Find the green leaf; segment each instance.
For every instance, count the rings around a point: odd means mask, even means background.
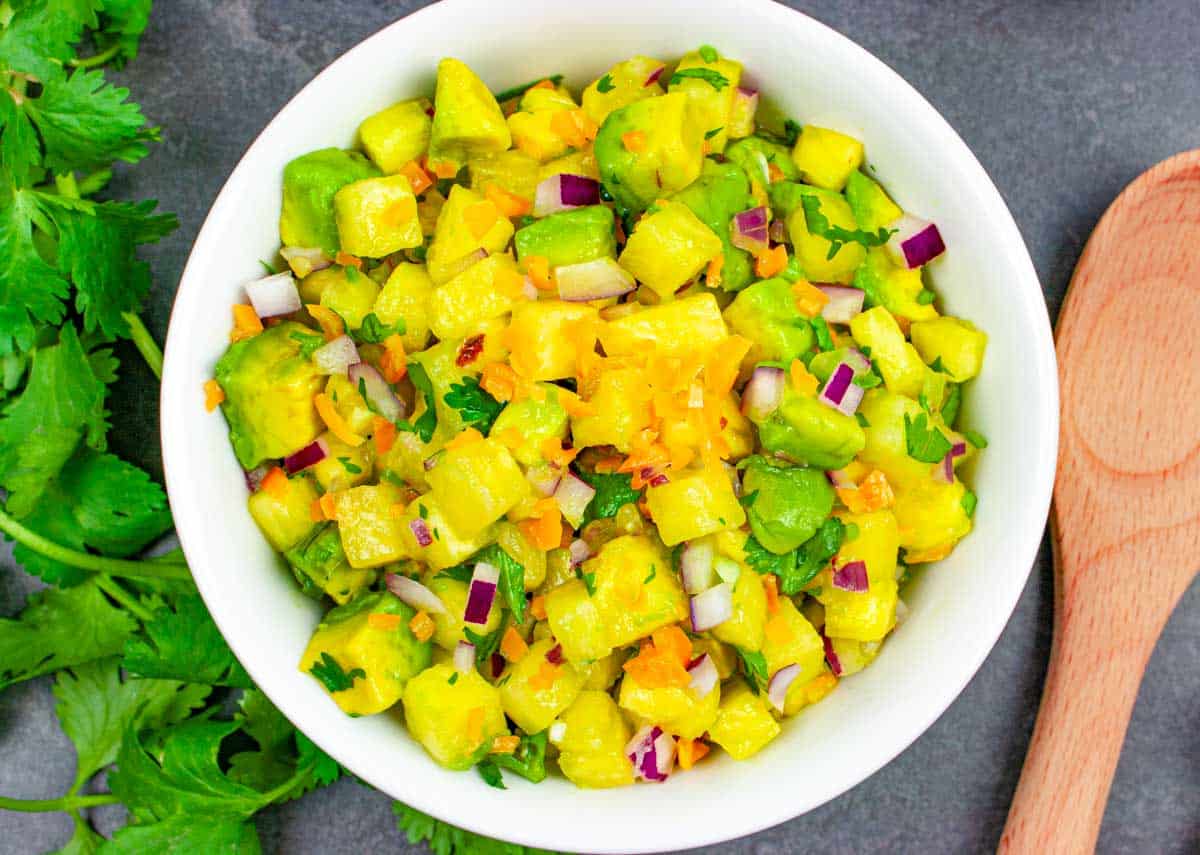
[[[495,754],[490,758],[499,767],[513,772],[537,784],[546,778],[545,759],[548,737],[546,730],[535,734],[522,736],[518,746],[512,754]]]
[[[273,790],[289,779],[294,779],[295,787],[277,796],[276,803],[297,798],[314,789],[332,783],[340,776],[340,766],[300,733],[259,690],[248,690],[243,693],[238,716],[243,731],[257,743],[257,750],[240,752],[229,758],[229,778],[261,791]],[[306,770],[308,774],[297,776],[298,772]]]
[[[153,0],[102,0],[102,5],[99,30],[92,34],[99,52],[103,52],[115,44],[119,49],[113,61],[118,69],[126,62],[136,58],[142,33],[146,29]]]
[[[438,577],[447,577],[462,582],[469,583],[473,575],[473,568],[467,564],[464,564],[444,569],[437,574]]]
[[[928,305],[933,303],[936,298],[936,293],[928,289],[922,288],[921,291],[917,293],[916,302],[920,305]]]
[[[481,778],[491,787],[503,790],[507,789],[503,782],[503,777],[499,768],[493,760],[489,757],[477,763],[475,767]]]
[[[835,346],[827,323],[823,317],[817,315],[808,321],[815,334],[817,344],[821,351],[828,351],[834,349]]]
[[[972,518],[977,507],[978,501],[976,494],[968,490],[964,494],[961,500],[961,505],[968,518]]]
[[[479,562],[485,562],[498,568],[500,572],[498,588],[513,615],[515,623],[520,624],[524,622],[525,597],[524,580],[525,571],[523,565],[510,556],[499,544],[490,544],[466,562],[472,566]]]
[[[443,398],[447,405],[459,411],[464,425],[474,427],[485,435],[489,433],[494,422],[505,406],[481,387],[476,377],[464,377],[462,384],[451,384],[449,392]]]
[[[952,447],[951,443],[940,430],[930,424],[927,414],[922,412],[914,418],[906,413],[904,419],[906,447],[908,455],[918,461],[932,464],[941,462]]]
[[[0,32],[0,66],[10,70],[31,73],[42,79],[52,76],[73,54],[72,45],[79,41],[84,27],[95,27],[98,23],[93,0],[37,0],[16,5],[17,10],[8,23]]]
[[[941,408],[940,413],[944,423],[948,426],[952,428],[956,422],[960,410],[962,397],[961,385],[956,383],[947,383],[947,387],[946,398]]]
[[[493,654],[498,650],[500,643],[509,623],[510,615],[505,613],[496,629],[486,634],[477,633],[468,627],[464,627],[464,638],[475,647],[475,659],[477,668],[484,673],[490,673],[490,660]]]
[[[371,312],[365,316],[359,329],[352,331],[351,335],[354,340],[360,343],[381,344],[392,335],[403,335],[406,331],[406,325],[403,319],[399,319],[395,324],[388,325],[382,322],[375,313]]]
[[[199,596],[193,594],[178,597],[173,604],[159,609],[152,620],[146,623],[143,632],[126,642],[122,665],[132,673],[146,677],[187,680],[192,682],[248,688],[254,685],[224,640]]]
[[[289,336],[292,340],[298,342],[300,346],[300,354],[305,358],[310,358],[315,351],[322,347],[326,343],[323,336],[314,333],[310,334],[299,332],[292,332]]]
[[[715,48],[709,45],[702,45],[698,50],[698,52],[703,61],[710,64],[718,61],[719,55]]]
[[[393,810],[398,828],[404,833],[410,844],[426,843],[433,855],[553,855],[547,851],[487,838],[447,824],[399,802],[393,802]]]
[[[724,126],[720,126],[709,130],[705,133],[704,137],[705,141],[711,139],[720,133],[724,128]]]
[[[127,639],[137,628],[137,622],[125,612],[113,606],[92,582],[65,590],[51,588],[33,594],[24,610],[14,619],[0,619],[0,688],[44,674],[120,653]]]
[[[780,578],[780,591],[787,596],[792,596],[796,594],[816,576],[834,557],[846,538],[846,526],[834,516],[824,521],[812,537],[797,548],[795,567],[787,574]]]
[[[93,831],[88,822],[81,817],[78,812],[72,812],[72,817],[74,824],[73,835],[66,845],[52,855],[95,855],[106,842],[105,838]]]
[[[65,301],[70,293],[70,285],[40,254],[33,238],[35,221],[53,227],[38,203],[38,194],[23,190],[14,190],[0,173],[0,354],[29,349],[33,344],[34,324],[60,324],[66,312]],[[9,126],[8,122],[0,151],[5,159],[5,167],[12,170]],[[0,96],[0,104],[4,104],[5,98]],[[0,111],[0,119],[6,118]]]
[[[729,85],[729,80],[722,74],[712,69],[704,68],[689,68],[676,71],[669,80],[669,85],[676,85],[687,79],[697,79],[708,83],[718,92]]]
[[[733,645],[741,663],[743,672],[746,678],[747,684],[756,695],[765,689],[769,681],[769,675],[766,661],[764,655],[758,651],[752,651]]]
[[[261,855],[262,849],[255,826],[243,819],[217,814],[204,814],[201,822],[195,814],[174,814],[163,820],[146,824],[132,824],[119,829],[111,840],[102,847],[99,855],[144,855],[149,852],[158,855],[193,855],[198,852],[207,855]]]
[[[432,384],[423,366],[416,362],[409,362],[407,366],[408,370],[408,375],[417,392],[421,394],[424,400],[426,409],[415,422],[402,421],[397,425],[399,429],[415,432],[422,441],[426,443],[430,442],[437,427],[437,418],[435,406],[435,395]]]
[[[981,450],[988,447],[988,440],[980,433],[970,429],[963,430],[963,436],[976,448]]]
[[[309,671],[331,694],[351,689],[355,680],[366,677],[365,671],[361,668],[355,668],[347,673],[330,653],[326,651],[321,654],[320,660],[314,663]]]
[[[495,94],[495,99],[500,103],[517,98],[544,80],[548,80],[557,87],[563,79],[563,74],[556,74],[548,77],[540,78],[525,83],[500,92]]]
[[[607,93],[614,90],[616,88],[613,82],[610,74],[606,73],[597,81],[597,91],[600,93]]]
[[[590,473],[579,469],[578,476],[597,491],[586,509],[582,520],[581,527],[594,520],[614,517],[622,505],[638,502],[642,494],[640,490],[634,490],[631,485],[631,475],[622,473]]]
[[[873,233],[859,229],[849,230],[839,226],[832,225],[821,211],[821,200],[817,196],[806,194],[801,197],[801,201],[808,231],[829,241],[831,245],[827,255],[827,259],[833,259],[845,243],[854,242],[868,248],[885,245],[894,231],[882,227]]]
[[[796,558],[795,550],[782,554],[776,554],[767,549],[751,534],[747,539],[744,549],[745,560],[748,566],[759,574],[774,574],[782,579],[794,569]]]

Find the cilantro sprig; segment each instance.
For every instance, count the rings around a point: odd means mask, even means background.
[[[678,84],[687,79],[695,79],[703,81],[709,84],[718,92],[730,85],[729,79],[719,72],[708,68],[690,68],[675,71],[668,82],[672,85]]]
[[[821,210],[821,199],[815,195],[805,194],[801,198],[807,228],[810,233],[824,238],[830,242],[830,247],[827,253],[827,259],[833,259],[846,243],[857,243],[867,248],[885,245],[895,231],[880,227],[875,233],[859,229],[849,229],[831,224]]]
[[[451,384],[450,391],[445,394],[443,399],[448,406],[458,410],[465,426],[474,427],[485,435],[489,433],[494,422],[506,405],[497,400],[480,386],[478,378],[468,376],[463,378],[461,383]]]

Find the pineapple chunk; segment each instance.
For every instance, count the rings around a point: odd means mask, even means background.
[[[900,491],[893,510],[899,529],[899,543],[907,552],[917,556],[922,554],[935,555],[946,553],[972,529],[972,523],[963,506],[966,487],[956,479],[952,484],[944,484],[928,478]]]
[[[716,720],[721,693],[719,683],[702,698],[697,698],[694,691],[689,688],[670,687],[648,688],[641,686],[632,675],[626,675],[622,680],[618,698],[619,706],[630,713],[639,725],[656,724],[672,735],[686,739],[698,739]]]
[[[591,788],[603,788],[633,784],[633,769],[623,750],[633,734],[614,700],[604,691],[583,691],[559,719],[565,727],[563,735],[556,744],[560,752],[559,765],[564,775],[577,786]]]
[[[641,370],[630,368],[617,368],[603,371],[588,399],[592,414],[572,417],[572,437],[576,447],[612,445],[620,451],[627,453],[636,434],[650,424],[650,410],[651,390]]]
[[[374,457],[374,447],[372,443],[364,442],[357,446],[348,445],[331,432],[326,431],[320,438],[325,444],[329,452],[325,458],[310,467],[309,471],[313,474],[324,491],[329,492],[343,491],[363,483],[372,477]]]
[[[734,760],[744,760],[756,754],[781,732],[781,728],[769,709],[765,698],[752,692],[746,683],[739,679],[725,691],[720,704],[717,719],[709,729],[710,739],[722,747]]]
[[[432,292],[429,302],[429,325],[434,334],[442,341],[464,337],[480,323],[509,313],[514,305],[513,291],[508,286],[513,280],[520,281],[514,260],[508,254],[495,254],[477,262]]]
[[[711,634],[720,641],[751,651],[759,651],[764,643],[768,604],[761,576],[743,565],[733,588],[732,603],[732,616],[711,630]]]
[[[497,440],[485,439],[445,450],[435,466],[427,475],[433,496],[439,502],[444,514],[456,531],[468,537],[478,534],[502,516],[528,494],[529,486],[521,470],[506,447]]]
[[[575,376],[580,355],[594,351],[599,314],[594,306],[557,300],[542,300],[520,303],[513,309],[511,322],[505,339],[512,350],[512,367],[523,377],[533,380],[556,380]]]
[[[512,150],[474,158],[468,164],[471,189],[479,193],[485,193],[489,184],[493,184],[506,191],[527,200],[533,201],[540,178],[538,162],[523,151]]]
[[[334,310],[344,321],[347,328],[352,331],[360,328],[366,315],[371,311],[381,289],[376,282],[353,267],[348,266],[343,269],[342,275],[330,277],[320,293],[319,304]],[[312,274],[309,279],[315,278],[318,274]]]
[[[861,244],[854,242],[845,243],[830,259],[831,241],[810,231],[803,202],[807,198],[815,199],[819,204],[819,213],[828,220],[829,225],[852,230],[858,227],[850,207],[843,196],[835,192],[802,185],[790,185],[798,190],[800,201],[787,216],[787,227],[796,255],[807,278],[811,281],[848,283],[852,281],[855,272],[866,257],[866,250]]]
[[[511,147],[512,139],[503,114],[494,97],[482,80],[465,63],[453,58],[444,58],[438,64],[434,115],[431,129],[430,160],[447,158],[461,165],[472,156],[503,151]]]
[[[876,307],[856,315],[850,322],[851,333],[858,344],[870,348],[872,359],[878,367],[887,389],[892,392],[916,399],[921,393],[927,368],[917,350],[907,342],[894,317],[884,307]]]
[[[413,501],[398,521],[405,546],[411,556],[425,562],[432,569],[439,570],[459,564],[478,551],[494,539],[494,531],[488,526],[470,536],[458,531],[449,520],[440,502],[433,495],[424,495]],[[433,540],[428,545],[422,546],[417,539],[412,524],[417,518],[424,521]]]
[[[563,654],[567,660],[577,665],[582,665],[608,656],[612,651],[613,645],[609,642],[604,621],[584,581],[573,579],[551,590],[546,597],[546,610],[549,627],[563,646]]]
[[[607,542],[597,555],[582,564],[583,574],[594,574],[595,591],[593,599],[606,627],[609,644],[614,647],[630,644],[659,628],[684,619],[688,615],[687,601],[668,555],[648,537],[640,535],[626,535]]]
[[[350,381],[346,375],[336,374],[330,376],[326,384],[325,393],[333,402],[337,412],[355,434],[365,437],[371,431],[374,415],[354,383]]]
[[[929,480],[932,466],[908,456],[904,417],[915,418],[926,411],[913,399],[892,393],[881,387],[868,391],[858,409],[870,423],[864,430],[866,441],[858,460],[866,465],[881,470],[895,490],[901,491]],[[928,414],[929,426],[939,429],[952,444],[960,440],[958,435],[946,428],[939,414]]]
[[[427,254],[428,273],[436,286],[445,283],[461,272],[469,257],[484,249],[491,253],[499,253],[506,248],[514,232],[513,224],[491,205],[496,217],[484,232],[477,234],[475,230],[486,223],[486,208],[475,207],[490,203],[480,194],[460,185],[454,185],[438,216],[434,237]]]
[[[377,567],[410,556],[403,539],[401,523],[393,513],[393,507],[401,507],[402,494],[399,489],[388,483],[357,487],[335,494],[335,506],[340,536],[347,559],[351,566],[357,568]]]
[[[639,311],[605,324],[600,331],[600,340],[608,356],[643,354],[649,345],[654,347],[659,356],[682,358],[709,351],[729,335],[715,297],[710,293],[702,293]]]
[[[538,384],[545,396],[540,400],[530,397],[507,405],[494,422],[491,435],[500,438],[511,433],[520,439],[519,444],[509,446],[514,458],[524,466],[533,466],[546,462],[542,452],[542,444],[550,438],[561,439],[566,437],[568,425],[567,413],[558,402],[559,387],[552,384]]]
[[[742,65],[734,60],[718,57],[709,62],[698,52],[689,52],[680,59],[676,71],[668,88],[671,93],[679,92],[688,96],[695,120],[705,132],[709,150],[718,153],[724,150],[728,136],[727,130],[731,123],[735,95],[741,79]],[[707,80],[695,77],[679,76],[679,73],[690,69],[701,69],[718,74],[725,79],[728,85],[715,86]],[[706,136],[713,131],[717,131],[710,137]]]
[[[270,544],[276,551],[285,552],[307,538],[317,525],[311,518],[311,504],[318,499],[318,492],[311,477],[303,474],[284,481],[286,488],[278,498],[273,491],[259,490],[250,495],[248,502],[249,512]]]
[[[373,258],[379,258],[401,249],[421,246],[423,237],[417,215],[417,203],[407,177],[403,175],[392,175],[387,177],[366,179],[348,184],[337,191],[334,198],[335,216],[342,249],[350,254]]]
[[[569,95],[554,89],[539,87],[528,90],[520,100],[519,110],[509,116],[507,122],[515,147],[541,164],[559,157],[568,152],[569,144],[554,131],[555,114],[576,109],[576,105]]]
[[[894,626],[898,590],[895,573],[899,542],[898,522],[892,512],[887,510],[861,514],[840,512],[836,515],[847,525],[854,524],[859,532],[856,538],[844,543],[834,560],[834,567],[841,567],[853,561],[864,561],[867,569],[868,590],[864,592],[847,591],[833,586],[826,571],[818,598],[825,608],[825,631],[828,636],[867,642],[881,640]]]
[[[665,65],[662,61],[639,55],[614,65],[606,74],[591,83],[582,94],[583,109],[594,122],[601,125],[612,111],[636,101],[664,94],[657,80],[647,86],[646,82],[656,70],[661,72]]]
[[[828,190],[841,191],[850,175],[862,165],[864,152],[862,143],[851,137],[829,129],[808,125],[802,129],[792,153],[792,158],[806,182]]]
[[[466,640],[464,631],[466,625],[463,619],[469,592],[469,584],[432,570],[421,580],[442,602],[446,609],[443,613],[431,615],[435,625],[432,641],[442,650],[453,653],[459,642]],[[483,635],[493,632],[499,627],[503,611],[498,596],[493,602],[483,626],[470,624],[471,631]]]
[[[949,316],[917,322],[912,325],[911,334],[913,345],[924,361],[930,363],[940,359],[945,371],[957,382],[964,382],[976,376],[981,369],[988,336],[969,321]]]
[[[480,750],[491,744],[495,737],[509,734],[498,690],[489,683],[475,670],[460,675],[450,664],[432,666],[408,681],[403,693],[404,718],[410,732],[436,762],[449,769],[464,770],[474,765]]]
[[[699,273],[723,249],[721,239],[685,205],[679,202],[669,201],[659,204],[659,210],[640,219],[629,237],[619,259],[621,265],[637,279],[661,297],[668,297]]]
[[[400,102],[368,117],[359,127],[359,137],[368,156],[385,174],[395,174],[407,163],[418,159],[425,154],[429,144],[432,122],[427,110],[432,106],[423,98]]]
[[[558,715],[568,708],[580,693],[583,678],[568,661],[553,667],[552,677],[548,673],[546,654],[559,643],[552,638],[534,642],[519,661],[508,666],[500,684],[500,695],[505,714],[527,733],[538,733],[550,726]]]
[[[730,480],[721,469],[709,468],[693,473],[681,473],[662,486],[650,487],[647,491],[646,498],[650,513],[665,545],[670,546],[722,530],[738,528],[746,522],[745,513],[734,492]]]
[[[789,686],[784,707],[785,714],[793,715],[808,703],[808,693],[804,690],[815,679],[826,673],[823,641],[812,625],[796,608],[791,600],[780,596],[775,614],[769,615],[764,630],[764,640],[761,651],[766,662],[768,674],[773,675],[782,668],[795,664],[800,665],[800,672]]]
[[[426,348],[430,338],[429,315],[429,306],[434,287],[424,265],[402,262],[396,266],[375,300],[373,311],[381,322],[391,325],[400,320],[404,321],[406,331],[402,336],[403,344],[408,353]]]

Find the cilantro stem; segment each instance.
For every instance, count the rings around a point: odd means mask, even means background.
[[[163,353],[139,316],[131,312],[123,312],[122,317],[130,327],[130,338],[147,364],[160,381],[162,376]]]
[[[31,812],[70,811],[116,803],[120,801],[114,794],[97,794],[81,796],[75,795],[51,799],[32,800],[16,799],[0,796],[0,809],[21,812]]]
[[[191,578],[186,563],[181,560],[158,559],[142,561],[121,559],[95,555],[66,548],[32,531],[4,512],[0,510],[0,530],[19,543],[43,556],[80,569],[121,577],[136,578],[162,578],[186,580]]]
[[[105,574],[98,574],[95,579],[97,586],[115,600],[128,611],[144,622],[150,622],[154,616],[152,612],[141,604],[128,591],[109,575]]]
[[[67,63],[73,67],[87,69],[96,67],[104,64],[114,57],[119,53],[121,47],[120,43],[115,43],[103,51],[86,58],[73,58]]]

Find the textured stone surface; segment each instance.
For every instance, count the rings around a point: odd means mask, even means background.
[[[1100,214],[1125,184],[1150,165],[1200,141],[1200,7],[1192,0],[1010,0],[824,0],[791,3],[861,42],[919,88],[962,135],[999,185],[1028,243],[1052,313],[1056,313],[1073,265]],[[157,197],[181,218],[181,230],[149,253],[158,285],[147,311],[149,327],[162,339],[174,288],[208,206],[245,147],[293,92],[350,45],[423,3],[356,0],[160,0],[140,58],[122,77],[153,120],[164,125],[166,142],[141,166],[120,172],[113,191],[124,198]],[[1044,548],[1011,622],[985,665],[945,716],[894,762],[834,803],[750,838],[701,851],[710,853],[869,852],[963,853],[992,851],[999,835],[1032,726],[1049,646],[1052,587],[1048,550]],[[1126,743],[1101,837],[1100,852],[1183,853],[1200,846],[1200,588],[1194,584],[1171,621],[1150,664]],[[268,853],[413,852],[395,832],[387,798],[349,780],[263,816],[259,826]],[[59,796],[72,779],[73,752],[54,721],[48,681],[42,679],[0,694],[0,794],[27,798]],[[132,350],[122,353],[125,378],[114,401],[114,450],[159,473],[155,386]],[[40,852],[65,843],[70,826],[65,816],[0,813],[0,854]],[[0,615],[17,611],[30,584],[0,559]],[[120,820],[116,810],[100,816],[105,828]]]

